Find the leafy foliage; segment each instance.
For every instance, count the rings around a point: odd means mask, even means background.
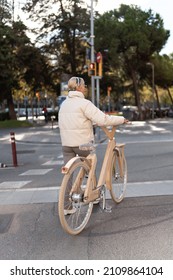
[[[56,70],[59,74],[63,73],[67,73],[75,75],[82,72],[85,61],[85,49],[82,43],[82,38],[88,33],[90,21],[89,14],[82,1],[76,0],[68,0],[64,1],[60,0],[50,0],[52,1],[44,0],[45,1],[40,0],[34,1],[34,0],[28,2],[25,8],[26,11],[30,13],[30,17],[35,21],[39,23],[40,25],[37,31],[39,35],[37,39],[42,41],[45,40],[46,42],[42,47],[45,53],[50,54],[54,61],[53,61],[56,66]]]
[[[36,88],[43,84],[50,84],[48,66],[45,58],[39,49],[34,47],[31,43],[29,39],[26,34],[27,29],[25,25],[20,21],[15,21],[11,23],[8,20],[8,13],[7,15],[7,23],[4,19],[0,24],[0,101],[7,100],[7,104],[9,109],[10,118],[15,119],[16,115],[14,110],[13,97],[13,92],[20,89],[20,83],[23,79],[28,82],[31,87]]]
[[[27,85],[32,93],[43,88],[52,89],[56,92],[62,79],[62,74],[73,75],[84,76],[85,80],[90,79],[84,69],[86,57],[86,45],[84,41],[90,36],[90,12],[84,1],[76,0],[27,0],[24,10],[29,14],[30,19],[36,23],[36,28],[32,31],[37,35],[36,44],[32,44],[26,33],[28,29],[21,21],[12,21],[12,12],[10,6],[10,1],[4,1],[5,4],[0,6],[0,101],[7,99],[8,104],[10,111],[14,113],[12,96],[13,92],[20,89],[22,84]],[[155,83],[158,85],[167,89],[172,85],[173,58],[166,56],[160,56],[159,53],[166,43],[170,35],[169,30],[165,30],[163,21],[159,14],[154,14],[150,8],[148,11],[142,11],[138,6],[130,5],[121,5],[119,9],[107,12],[102,15],[95,13],[95,51],[101,51],[103,58],[103,78],[101,81],[101,85],[103,93],[107,94],[107,87],[111,86],[112,89],[111,96],[114,92],[114,101],[118,101],[123,92],[127,89],[134,93],[134,99],[136,104],[141,112],[140,90],[146,80],[150,85],[151,79],[151,73],[146,65],[147,61],[155,64]],[[11,113],[11,119],[16,117]],[[88,51],[90,47],[88,43],[87,47]]]
[[[152,10],[143,11],[136,6],[121,5],[119,10],[110,11],[97,18],[95,25],[96,25],[96,46],[100,51],[104,52],[105,49],[109,50],[109,68],[117,69],[117,74],[122,73],[120,74],[126,81],[130,80],[132,81],[135,98],[135,102],[141,113],[140,103],[139,82],[146,76],[146,64],[156,52],[158,54],[165,44],[170,34],[169,30],[164,30],[163,21],[158,14],[153,14]]]

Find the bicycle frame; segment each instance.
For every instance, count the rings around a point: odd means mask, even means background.
[[[86,157],[75,157],[68,162],[63,168],[62,166],[62,173],[65,174],[71,171],[70,170],[70,169],[73,164],[77,159],[86,162],[90,170],[88,176],[88,178],[86,188],[84,195],[84,203],[88,203],[97,199],[100,195],[100,189],[103,185],[107,185],[106,186],[109,191],[111,188],[110,176],[111,164],[111,156],[116,150],[116,155],[118,158],[118,160],[120,168],[120,176],[123,176],[123,163],[122,165],[124,154],[124,145],[126,144],[116,144],[114,136],[116,129],[114,126],[110,132],[106,127],[101,127],[109,139],[106,150],[102,165],[101,171],[99,177],[98,182],[95,186],[93,180],[93,179],[95,175],[95,171],[97,162],[97,158],[96,154],[91,154]],[[77,191],[78,186],[80,183],[81,178],[83,178],[83,170],[81,169],[71,189],[71,193]]]
[[[107,146],[100,173],[96,189],[97,190],[102,186],[106,184],[107,189],[110,190],[111,188],[110,176],[111,164],[111,155],[112,155],[114,151],[116,151],[116,155],[118,158],[119,165],[120,167],[120,176],[122,177],[124,174],[123,167],[124,149],[125,144],[116,144],[114,136],[116,128],[115,127],[110,131],[105,127],[101,127],[109,139]],[[88,158],[90,157],[95,168],[96,164],[96,157],[93,156],[95,155],[91,155],[86,158]],[[92,167],[91,169],[92,171],[91,178],[93,177],[95,170],[96,169]],[[92,185],[91,184],[90,177],[89,175],[88,181],[88,185]],[[91,190],[89,187],[85,189],[87,190],[88,188],[88,192],[92,191]]]

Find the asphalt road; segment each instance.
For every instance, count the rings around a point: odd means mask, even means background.
[[[173,239],[172,235],[173,225],[173,205],[172,201],[173,177],[172,167],[173,163],[173,119],[166,119],[135,123],[131,126],[120,126],[117,131],[117,142],[126,142],[126,155],[128,166],[128,182],[132,185],[138,184],[141,189],[141,194],[136,197],[132,195],[128,197],[119,205],[115,205],[111,201],[107,201],[112,207],[112,213],[102,212],[98,205],[94,207],[93,214],[85,230],[76,237],[70,236],[63,231],[60,225],[57,213],[57,202],[24,203],[5,203],[5,196],[7,192],[11,195],[16,189],[25,190],[30,194],[29,190],[40,189],[47,189],[59,186],[62,178],[60,171],[62,163],[62,156],[59,133],[57,126],[52,130],[51,125],[29,129],[16,130],[16,140],[18,164],[18,168],[13,168],[11,150],[9,139],[9,131],[5,130],[1,131],[1,147],[0,162],[7,164],[8,168],[0,168],[0,197],[2,202],[0,206],[0,259],[78,259],[82,260],[103,259],[115,259],[119,260],[128,259],[173,259]],[[98,172],[107,142],[100,142],[97,147],[98,163]],[[155,185],[155,192],[146,196],[146,189],[148,184]],[[163,186],[167,187],[169,182],[170,193],[164,193]],[[162,196],[157,189],[157,185],[159,191],[159,183],[162,187]],[[20,181],[28,182],[24,185],[16,184]],[[99,140],[103,140],[104,136],[101,131]],[[36,170],[40,172],[35,174]]]

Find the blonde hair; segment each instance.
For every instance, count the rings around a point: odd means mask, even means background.
[[[80,85],[84,85],[85,84],[83,78],[77,77],[72,77],[68,82],[68,89],[73,91],[77,89]]]

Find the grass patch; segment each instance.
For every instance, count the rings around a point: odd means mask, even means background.
[[[33,124],[27,121],[10,120],[9,120],[4,120],[6,121],[0,121],[0,128],[16,128],[25,127],[29,127],[33,126]]]

